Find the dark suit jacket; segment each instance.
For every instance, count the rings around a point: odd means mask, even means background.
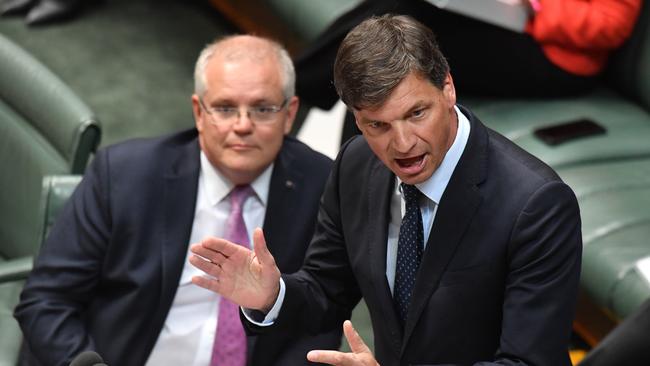
[[[162,138],[137,140],[116,145],[99,152],[51,232],[38,257],[15,312],[26,338],[27,354],[23,355],[28,364],[67,365],[74,356],[85,350],[95,350],[112,366],[144,365],[157,339],[176,292],[187,251],[194,215],[200,165],[196,129]],[[331,160],[287,136],[274,166],[264,227],[268,245],[282,271],[290,273],[299,269],[314,229],[320,196],[331,167]],[[249,365],[292,365],[306,363],[306,351],[317,348],[337,349],[342,333],[338,330],[325,335],[311,336],[271,334],[249,338]]]
[[[386,278],[386,247],[391,193],[394,189],[395,176],[375,157],[363,137],[354,138],[343,147],[336,161],[322,199],[316,232],[302,270],[294,275],[283,275],[287,288],[285,300],[275,326],[288,330],[306,328],[314,332],[340,326],[345,314],[363,297],[368,307],[373,325],[376,357],[382,366],[414,364],[446,364],[469,365],[485,361],[481,364],[556,366],[570,365],[567,350],[573,316],[581,262],[581,236],[578,204],[573,193],[550,168],[500,135],[488,129],[466,109],[461,109],[470,120],[471,130],[468,143],[441,199],[427,246],[419,270],[405,327],[400,326]]]

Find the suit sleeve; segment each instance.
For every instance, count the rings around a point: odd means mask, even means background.
[[[508,248],[509,268],[506,277],[501,339],[494,364],[503,365],[570,365],[568,347],[579,282],[582,247],[579,210],[576,198],[568,186],[558,181],[553,181],[545,184],[532,195],[516,220]],[[479,363],[485,365],[492,363]]]
[[[20,302],[15,311],[15,315],[21,326],[27,346],[33,356],[43,365],[68,365],[72,358],[82,351],[95,348],[93,341],[87,332],[84,317],[89,300],[93,297],[101,272],[103,253],[108,242],[110,227],[108,200],[107,195],[109,191],[107,176],[106,153],[100,151],[87,171],[82,181],[64,207],[43,246],[35,262],[34,268],[27,281],[20,298]]]
[[[316,334],[342,328],[343,321],[349,317],[352,310],[360,300],[361,295],[350,265],[340,216],[341,204],[339,194],[341,174],[341,162],[348,144],[343,146],[326,185],[320,204],[315,233],[306,255],[305,261],[300,271],[290,275],[283,275],[287,288],[282,308],[275,326],[295,332],[306,331],[311,334]]]

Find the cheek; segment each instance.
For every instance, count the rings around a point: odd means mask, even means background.
[[[284,137],[284,131],[283,127],[277,126],[273,126],[279,128],[267,129],[269,130],[263,129],[258,130],[255,134],[257,140],[263,145],[268,148],[274,149],[281,145],[283,141]]]
[[[221,150],[227,135],[227,132],[223,132],[219,131],[215,126],[209,126],[213,128],[204,128],[200,133],[200,141],[203,149],[216,153]]]

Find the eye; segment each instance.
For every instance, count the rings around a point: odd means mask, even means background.
[[[271,114],[276,112],[277,111],[277,107],[271,106],[257,106],[253,108],[254,113],[263,114]]]
[[[415,110],[411,113],[410,119],[420,119],[426,116],[426,108],[420,108]]]
[[[222,114],[230,114],[237,113],[238,111],[238,109],[232,106],[215,106],[211,108],[215,113]]]
[[[377,130],[385,129],[388,125],[387,123],[379,121],[371,121],[365,124],[370,128],[370,129]]]

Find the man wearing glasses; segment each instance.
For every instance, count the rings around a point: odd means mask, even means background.
[[[274,42],[251,36],[231,36],[207,46],[199,56],[195,70],[195,93],[191,98],[196,128],[161,138],[135,140],[100,150],[45,243],[15,311],[26,338],[24,361],[31,365],[68,365],[75,356],[85,350],[95,350],[111,365],[234,365],[306,365],[306,351],[316,348],[337,349],[341,338],[341,330],[319,335],[269,333],[255,337],[245,337],[236,305],[213,293],[192,284],[191,278],[201,273],[187,262],[189,244],[210,236],[228,237],[247,246],[256,227],[263,227],[277,264],[283,272],[294,272],[300,267],[315,224],[319,199],[332,161],[285,134],[289,132],[300,102],[294,94],[294,69],[286,50]]]

